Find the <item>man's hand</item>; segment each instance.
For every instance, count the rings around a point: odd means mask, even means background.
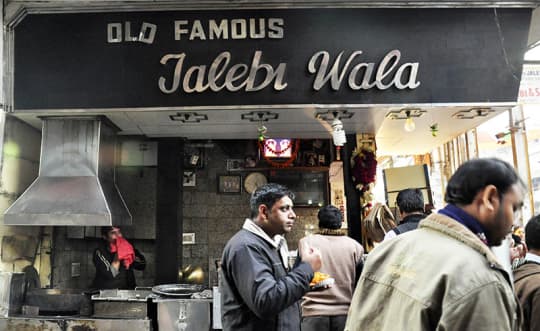
[[[111,264],[114,269],[119,270],[120,266],[120,259],[119,261],[118,256],[116,253],[113,261]]]
[[[526,245],[525,242],[519,243],[521,244],[516,245],[512,242],[510,250],[510,254],[511,262],[512,262],[516,259],[520,259],[524,258],[528,250]]]
[[[313,271],[317,271],[321,269],[322,263],[322,257],[319,249],[310,246],[306,243],[304,241],[300,241],[299,244],[299,250],[300,256],[302,260],[303,261],[311,265]]]

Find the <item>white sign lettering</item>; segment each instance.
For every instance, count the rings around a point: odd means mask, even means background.
[[[362,54],[362,51],[354,51],[348,58],[344,65],[340,68],[343,51],[339,54],[329,70],[330,54],[325,51],[318,52],[312,56],[308,64],[308,71],[316,75],[313,88],[318,91],[330,81],[330,85],[333,90],[339,90],[344,79],[348,71],[348,85],[353,90],[366,90],[375,87],[382,90],[385,90],[393,86],[399,89],[415,89],[421,84],[417,79],[419,62],[411,63],[404,63],[394,72],[395,69],[398,65],[401,55],[400,50],[391,50],[383,59],[377,68],[375,76],[373,76],[376,64],[374,63],[358,63],[349,71],[350,66],[354,59]],[[405,83],[402,82],[405,77]]]
[[[281,18],[251,18],[247,19],[239,18],[237,19],[223,19],[218,21],[211,19],[205,22],[200,20],[195,20],[191,21],[185,20],[178,20],[174,21],[174,36],[175,40],[216,40],[221,39],[225,40],[230,39],[238,40],[245,39],[283,39],[284,35],[284,20]]]
[[[161,76],[158,80],[158,87],[165,95],[179,92],[188,93],[202,93],[206,91],[218,92],[224,90],[232,92],[242,91],[255,92],[271,86],[276,91],[284,90],[287,86],[285,76],[287,64],[282,62],[275,66],[262,62],[263,51],[256,50],[249,64],[243,63],[232,64],[230,51],[223,51],[216,56],[210,65],[202,64],[189,66],[185,65],[186,53],[168,54],[161,57],[160,64],[174,68],[169,77]],[[319,51],[312,55],[308,62],[307,68],[309,73],[315,75],[312,87],[316,92],[328,85],[333,91],[339,91],[343,85],[354,91],[374,89],[385,90],[393,87],[400,90],[417,88],[422,83],[418,80],[419,62],[400,63],[402,53],[398,50],[391,50],[378,62],[360,62],[363,51],[355,50],[347,58],[343,50],[333,59],[328,51]],[[182,20],[175,20],[172,38],[176,41],[203,41],[207,40],[278,39],[284,38],[284,18],[234,18],[236,19]],[[157,25],[146,22],[132,24],[131,21],[107,23],[107,43],[140,42],[153,45],[157,34]],[[533,91],[538,94],[538,88]]]
[[[133,42],[142,42],[148,44],[152,44],[155,38],[157,30],[157,25],[145,22],[142,23],[138,33],[132,32],[132,26],[130,21],[127,21],[123,23],[111,23],[107,24],[107,42],[110,43]]]
[[[251,62],[250,66],[242,63],[236,64],[227,69],[231,59],[231,52],[222,52],[215,58],[207,73],[207,65],[190,66],[183,75],[185,55],[185,53],[175,54],[168,54],[162,57],[160,64],[165,65],[170,61],[176,61],[173,74],[171,79],[160,77],[158,83],[159,89],[164,93],[169,94],[177,92],[182,84],[182,90],[186,93],[201,93],[209,89],[214,92],[218,92],[224,89],[233,92],[238,91],[243,89],[247,92],[260,91],[273,83],[273,89],[279,91],[284,89],[288,84],[284,81],[285,77],[286,63],[280,63],[275,70],[270,64],[261,63],[262,51],[256,51]],[[225,80],[221,79],[225,73]],[[261,74],[263,78],[261,82]]]

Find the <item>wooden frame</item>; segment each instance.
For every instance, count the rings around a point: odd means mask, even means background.
[[[218,185],[217,192],[223,194],[240,194],[242,191],[242,175],[235,175],[225,174],[223,175],[218,175]]]

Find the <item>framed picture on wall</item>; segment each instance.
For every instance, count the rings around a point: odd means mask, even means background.
[[[307,166],[317,166],[319,165],[319,161],[318,156],[315,152],[304,152],[303,156],[304,160],[304,165]]]
[[[240,194],[242,189],[242,179],[241,175],[218,175],[218,193],[229,194]]]
[[[184,171],[183,178],[183,186],[186,187],[192,187],[196,186],[196,173],[193,171]]]

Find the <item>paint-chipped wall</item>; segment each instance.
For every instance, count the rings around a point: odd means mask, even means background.
[[[38,176],[41,138],[41,132],[33,127],[7,114],[6,118],[0,178],[0,238],[4,244],[1,248],[0,270],[19,272],[26,266],[31,264],[31,260],[35,259],[34,266],[39,271],[41,286],[49,285],[51,272],[50,261],[50,251],[52,228],[27,226],[3,226],[3,213],[32,182]],[[40,244],[36,251],[36,243]],[[17,244],[23,242],[23,246]],[[19,249],[24,246],[24,250]]]
[[[146,257],[147,265],[144,271],[135,271],[137,286],[152,286],[155,282],[155,224],[156,206],[157,172],[151,151],[146,151],[147,156],[137,155],[126,155],[130,153],[137,153],[136,149],[130,148],[120,148],[119,165],[116,169],[116,183],[133,217],[133,225],[123,227],[122,231],[126,238]],[[85,289],[90,287],[95,274],[95,268],[93,264],[93,252],[100,243],[100,230],[96,227],[57,227],[55,231],[53,287],[58,288],[72,288]],[[123,144],[127,141],[135,146],[149,142],[145,137],[119,137],[120,146],[124,147],[131,144]]]

